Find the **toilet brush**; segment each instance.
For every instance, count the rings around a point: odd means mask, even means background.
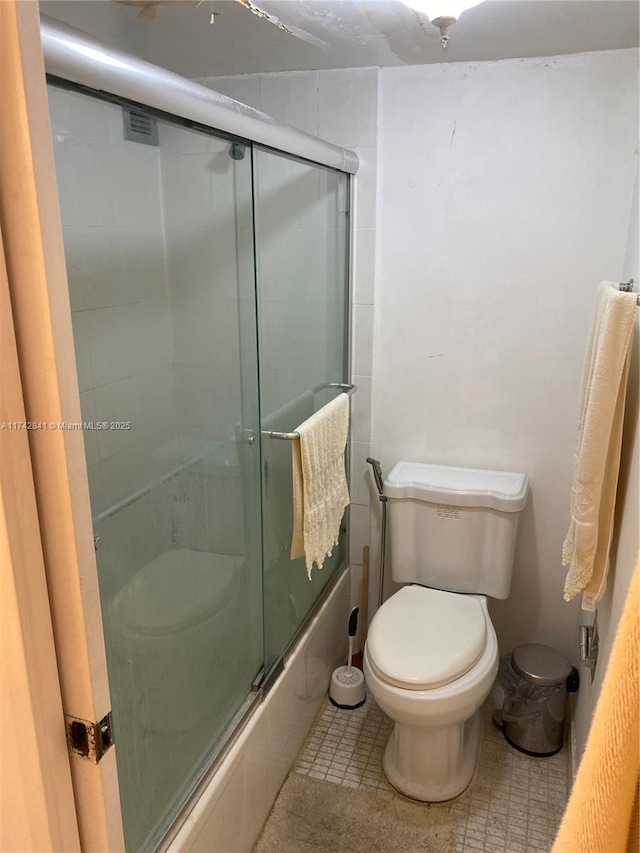
[[[346,666],[342,666],[335,669],[332,675],[329,696],[330,701],[338,708],[352,710],[364,705],[366,697],[364,676],[361,670],[352,666],[354,640],[357,630],[359,607],[354,607],[350,613],[348,629],[349,641],[349,647],[348,662]]]

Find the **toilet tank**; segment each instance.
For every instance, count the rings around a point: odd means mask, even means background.
[[[439,589],[465,593],[479,593],[500,599],[507,598],[510,590],[518,522],[527,500],[528,480],[526,474],[401,461],[396,464],[385,483],[390,525],[390,550],[393,580],[398,583],[416,583]]]

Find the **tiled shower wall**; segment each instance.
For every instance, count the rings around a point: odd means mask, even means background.
[[[311,414],[313,404],[322,404],[326,399],[311,399],[310,390],[321,384],[341,380],[340,365],[343,351],[346,182],[339,183],[336,174],[259,148],[255,153],[256,239],[260,342],[261,412],[266,427],[273,422],[275,429],[291,429]],[[288,473],[285,488],[291,491]]]
[[[352,376],[359,389],[352,402],[351,456],[350,561],[352,568],[352,601],[359,601],[362,572],[363,546],[369,544],[370,502],[376,498],[372,494],[365,460],[370,451],[371,415],[374,283],[376,240],[376,183],[377,165],[378,69],[368,68],[330,71],[313,71],[207,78],[199,81],[212,89],[271,115],[285,123],[357,152],[360,162],[352,211],[354,234],[352,265]]]
[[[110,598],[129,580],[132,572],[170,548],[183,547],[234,555],[242,551],[242,500],[239,471],[235,458],[234,430],[240,416],[235,185],[227,143],[164,124],[159,127],[160,148],[124,140],[121,108],[77,93],[50,87],[50,107],[60,198],[83,420],[131,422],[131,430],[83,430],[93,517],[152,484],[152,491],[95,526],[102,540],[101,561],[110,569],[101,579],[103,597]],[[248,182],[245,216],[251,253],[251,196]],[[163,483],[167,475],[186,464],[184,472]],[[217,157],[225,171],[210,170]],[[192,191],[173,192],[188,184]],[[194,180],[201,168],[203,180]]]
[[[235,426],[241,409],[239,376],[238,293],[234,162],[228,155],[229,144],[206,135],[162,123],[160,127],[161,186],[163,199],[169,297],[173,324],[177,402],[183,424],[191,438],[197,453],[203,434],[217,442],[233,442]],[[251,209],[250,186],[240,187],[246,191],[239,224],[251,229]]]
[[[84,431],[94,516],[196,457],[198,463],[100,525],[104,548],[118,551],[108,555],[114,592],[127,581],[132,566],[141,566],[172,546],[230,554],[239,553],[242,512],[234,439],[241,412],[238,325],[249,312],[238,313],[238,275],[253,281],[251,186],[235,177],[227,143],[161,123],[159,148],[123,140],[121,109],[73,92],[51,89],[51,112],[60,188],[83,415],[85,419],[132,421],[133,429],[123,433]],[[356,298],[353,364],[359,391],[354,401],[353,456],[352,562],[359,565],[368,535],[368,492],[362,460],[368,454],[370,398],[373,252],[375,243],[376,71],[324,75],[321,87],[312,75],[297,76],[293,83],[299,97],[293,102],[287,90],[279,94],[280,75],[258,86],[270,112],[301,110],[300,126],[358,150],[362,160],[356,202]],[[341,334],[323,276],[323,257],[309,269],[308,254],[327,244],[336,223],[326,222],[322,175],[309,168],[310,187],[300,187],[299,175],[290,175],[289,160],[266,156],[260,161],[260,217],[259,264],[264,291],[263,379],[286,393],[289,383],[277,372],[281,322],[300,336],[298,363],[283,351],[287,369],[305,373],[305,353],[315,353],[314,339],[332,343],[331,331]],[[319,298],[317,329],[297,328],[291,322],[300,280]],[[198,524],[198,509],[208,506],[210,476],[218,477],[215,493],[226,495],[209,525]],[[304,249],[302,263],[281,270],[281,255],[291,256],[291,233]],[[279,204],[295,211],[304,202],[307,217],[298,222],[271,209]],[[254,104],[257,80],[243,79],[247,90],[236,96]],[[339,121],[333,105],[339,95],[344,105],[344,121]],[[204,435],[209,439],[206,457],[201,459]],[[191,509],[183,500],[186,491],[193,499]],[[172,524],[162,524],[168,510]],[[245,337],[255,338],[254,324]],[[333,378],[319,374],[317,383]]]
[[[85,431],[88,466],[91,470],[93,511],[100,512],[142,486],[146,479],[152,453],[175,425],[174,386],[166,374],[172,360],[170,320],[164,245],[159,148],[124,141],[120,109],[75,93],[50,87],[50,103],[73,320],[83,415],[88,419],[132,421],[133,428],[123,434],[113,431]],[[143,441],[149,450],[143,454],[137,446]],[[158,375],[149,381],[149,371]]]
[[[250,172],[241,168],[241,178],[236,178],[228,143],[184,128],[163,123],[159,126],[160,148],[160,179],[164,208],[165,249],[168,274],[168,292],[173,339],[175,396],[180,428],[170,453],[188,467],[166,486],[171,502],[172,545],[201,551],[235,555],[243,552],[243,506],[235,435],[241,419],[241,397],[238,262],[242,252],[252,255]]]
[[[131,431],[84,430],[84,434],[93,516],[97,515],[148,484],[151,478],[169,472],[176,462],[162,451],[176,427],[175,386],[170,368],[173,355],[163,231],[159,149],[124,140],[121,109],[76,93],[49,87],[50,110],[60,198],[82,414],[85,421],[131,421]],[[109,579],[114,591],[126,581],[130,566],[142,565],[170,546],[168,527],[153,523],[159,512],[157,491],[107,521],[100,532],[104,549],[115,548],[109,560],[114,569]],[[148,501],[156,501],[149,513]]]

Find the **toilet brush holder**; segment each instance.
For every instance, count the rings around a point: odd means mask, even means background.
[[[363,672],[352,665],[354,639],[357,629],[358,610],[356,606],[351,612],[349,620],[349,650],[348,665],[337,667],[332,674],[329,692],[329,698],[333,705],[341,709],[352,710],[362,706],[366,698],[365,684]]]
[[[366,698],[364,677],[363,672],[355,667],[351,667],[350,672],[348,666],[340,666],[332,674],[329,698],[333,705],[341,709],[355,709],[363,705]]]

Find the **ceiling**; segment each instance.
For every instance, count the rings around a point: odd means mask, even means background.
[[[145,24],[137,20],[138,9],[108,0],[40,0],[40,11],[152,62],[191,78],[281,71],[418,64],[559,55],[639,46],[639,3],[635,0],[488,0],[465,12],[450,31],[450,44],[444,51],[439,42],[439,32],[425,18],[396,0],[254,0],[260,8],[279,19],[293,31],[293,36],[254,14],[233,0],[206,0],[196,7],[186,2],[160,6],[155,22]],[[212,11],[217,12],[213,26],[209,22]]]

